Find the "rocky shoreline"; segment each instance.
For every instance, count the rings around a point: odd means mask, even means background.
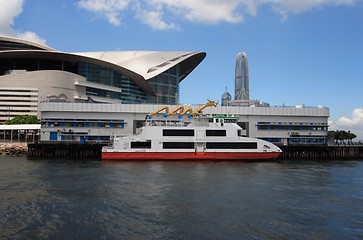
[[[27,156],[28,152],[28,147],[26,142],[21,142],[23,143],[0,143],[0,155],[3,156]]]

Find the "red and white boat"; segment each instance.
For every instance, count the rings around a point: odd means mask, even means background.
[[[238,117],[228,116],[217,116],[211,117],[197,116],[192,118],[188,126],[181,121],[170,121],[166,118],[161,121],[154,120],[150,117],[146,120],[145,125],[141,130],[140,134],[114,138],[111,145],[107,146],[102,149],[102,160],[140,161],[197,161],[202,160],[213,161],[230,161],[259,160],[276,159],[282,152],[280,148],[269,142],[263,140],[241,136],[242,129],[237,123]]]

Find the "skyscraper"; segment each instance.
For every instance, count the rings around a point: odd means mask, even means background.
[[[249,79],[248,62],[247,55],[245,52],[242,52],[238,53],[236,58],[235,79],[235,100],[249,100]]]

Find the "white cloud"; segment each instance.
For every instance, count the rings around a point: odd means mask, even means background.
[[[322,7],[325,5],[353,5],[355,0],[307,0],[303,1],[295,0],[271,0],[265,2],[269,2],[274,6],[283,11],[295,13],[301,13],[311,9],[316,8]]]
[[[346,117],[342,117],[338,120],[337,124],[338,126],[351,127],[361,127],[359,128],[363,129],[363,109],[361,108],[357,108],[353,110],[351,118]]]
[[[296,0],[79,0],[77,5],[82,8],[95,13],[105,18],[113,25],[120,25],[121,21],[121,16],[123,12],[129,10],[133,11],[137,19],[155,29],[161,30],[172,29],[178,29],[178,25],[174,23],[169,23],[163,18],[172,16],[193,22],[199,22],[211,24],[220,22],[235,23],[239,23],[244,21],[244,15],[256,16],[260,7],[264,5],[268,5],[272,11],[280,15],[283,22],[288,19],[289,14],[299,14],[316,8],[320,8],[329,5],[353,5],[356,0],[306,0],[302,1]]]
[[[151,10],[145,9],[145,5],[143,8],[139,3],[136,3],[134,8],[136,13],[136,18],[140,20],[142,22],[152,27],[152,29],[157,30],[162,30],[177,29],[178,27],[176,24],[172,23],[168,23],[161,19],[164,13],[163,9],[162,11],[162,6],[152,9]]]
[[[77,3],[78,7],[79,7],[95,13],[106,18],[110,23],[117,26],[121,25],[120,14],[127,8],[129,4],[129,0],[81,0]]]
[[[37,35],[36,33],[29,31],[24,32],[20,31],[16,31],[16,33],[15,37],[27,40],[33,42],[38,43],[44,45],[46,45],[46,40]]]
[[[0,0],[0,6],[1,4],[0,13],[0,30],[1,32],[8,33],[12,31],[12,26],[14,22],[14,18],[19,15],[22,11],[22,7],[23,1],[21,0],[16,0],[10,1],[4,0]]]
[[[243,17],[242,14],[236,11],[238,7],[241,3],[241,0],[201,0],[197,1],[193,0],[151,0],[151,2],[158,5],[162,5],[171,12],[180,16],[182,16],[186,19],[193,22],[201,22],[210,23],[223,22],[235,23],[243,21]]]
[[[363,139],[363,109],[361,108],[355,108],[352,113],[352,115],[349,119],[349,117],[343,117],[339,118],[337,122],[334,125],[335,130],[349,130],[353,133],[357,135],[357,140],[362,139]]]
[[[283,21],[287,20],[288,16],[289,13],[298,14],[317,8],[320,8],[326,5],[353,5],[355,1],[356,0],[308,0],[304,1],[294,0],[270,0],[272,1],[267,1],[272,4],[272,10],[280,15],[281,15],[282,21]]]
[[[12,37],[22,38],[30,41],[42,44],[45,44],[46,41],[40,37],[35,33],[30,31],[25,31],[25,32],[20,30],[14,29],[13,24],[14,26],[14,19],[19,15],[20,15],[23,9],[22,8],[24,1],[25,0],[0,0],[0,34]]]

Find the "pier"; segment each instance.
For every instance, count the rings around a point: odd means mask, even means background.
[[[354,145],[332,146],[320,146],[303,145],[299,146],[279,146],[283,152],[278,159],[294,159],[298,160],[302,159],[321,160],[330,160],[359,159],[363,159],[363,145]]]
[[[46,142],[42,143],[32,143],[28,144],[28,157],[37,158],[54,158],[63,159],[84,160],[101,160],[102,147],[106,145],[105,143],[89,143],[69,142]]]
[[[106,143],[84,143],[82,144],[78,142],[42,142],[38,143],[28,143],[28,157],[39,158],[57,158],[64,159],[95,160],[101,160],[102,147],[106,145]],[[283,152],[278,159],[283,160],[340,160],[359,159],[363,159],[363,145],[330,146],[315,146],[303,145],[301,146],[280,146]]]

